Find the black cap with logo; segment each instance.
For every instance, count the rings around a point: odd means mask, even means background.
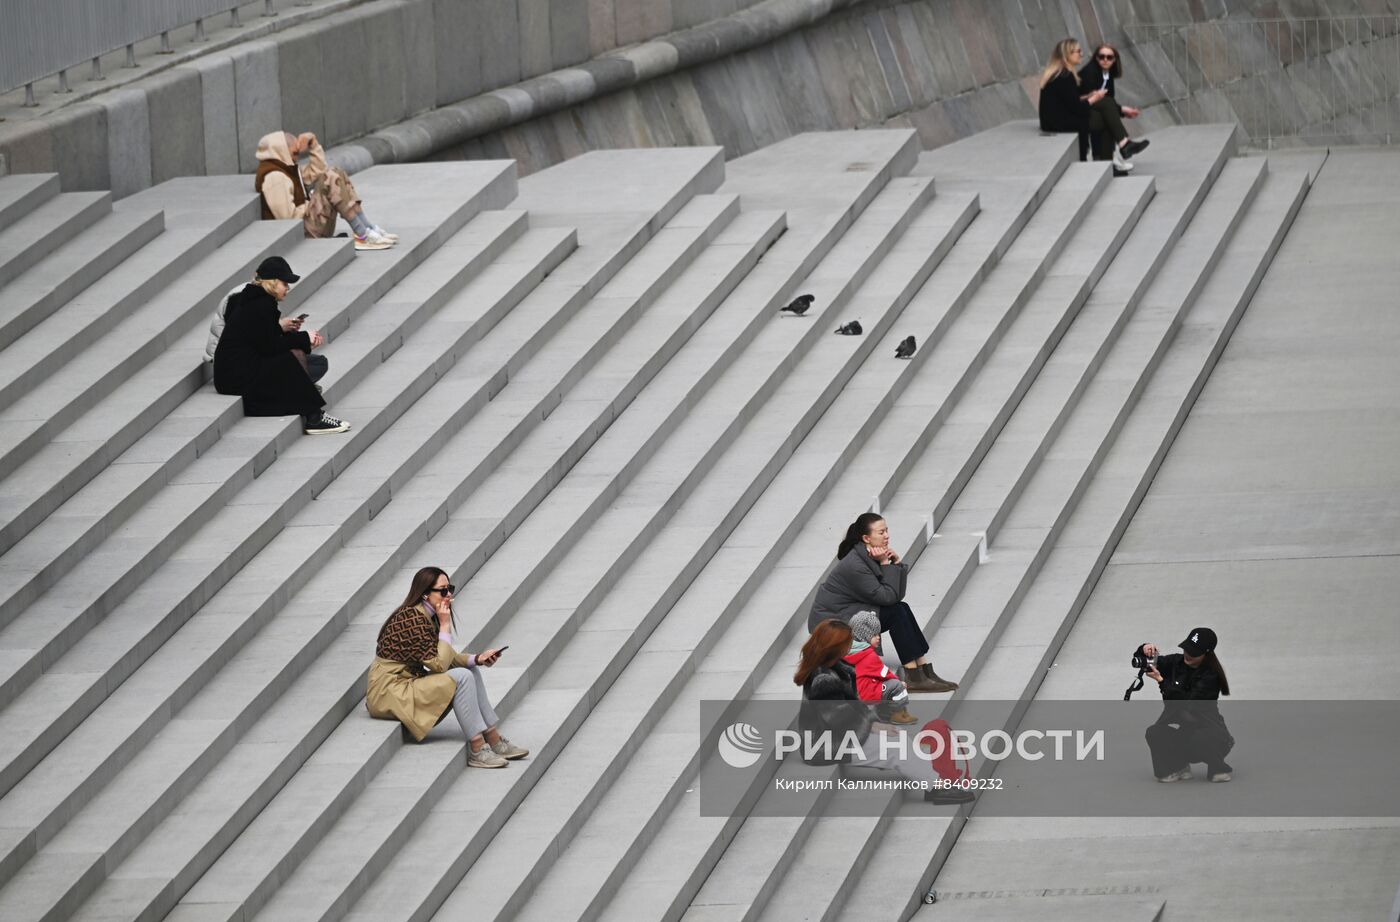
[[[1213,630],[1203,627],[1193,629],[1185,640],[1178,645],[1190,656],[1199,656],[1214,650],[1217,644],[1217,635]]]

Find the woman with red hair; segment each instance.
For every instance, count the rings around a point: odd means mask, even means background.
[[[794,682],[803,687],[804,702],[799,719],[800,729],[809,736],[830,734],[829,758],[819,754],[806,761],[815,765],[831,765],[847,762],[854,766],[897,771],[907,778],[926,784],[925,799],[938,804],[962,803],[975,799],[971,791],[957,788],[943,789],[933,786],[941,777],[927,759],[913,757],[903,759],[879,756],[879,740],[870,738],[873,731],[899,731],[891,725],[876,723],[873,705],[862,702],[857,692],[855,669],[843,659],[851,649],[852,633],[849,625],[837,619],[826,619],[817,624],[802,648]],[[862,749],[862,758],[847,759],[840,755],[841,740],[847,734],[854,734]]]

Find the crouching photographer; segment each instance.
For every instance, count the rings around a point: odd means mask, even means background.
[[[1225,759],[1235,743],[1216,704],[1221,694],[1230,695],[1228,681],[1216,653],[1217,637],[1213,629],[1194,628],[1179,646],[1184,653],[1160,655],[1155,644],[1144,643],[1134,652],[1133,665],[1145,676],[1158,684],[1164,703],[1162,715],[1145,732],[1157,781],[1167,783],[1192,779],[1191,763],[1206,763],[1208,779],[1213,782],[1229,782],[1233,771]]]

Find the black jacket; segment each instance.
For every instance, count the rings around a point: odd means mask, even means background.
[[[1217,704],[1220,694],[1219,676],[1203,663],[1194,667],[1186,665],[1183,654],[1158,655],[1156,667],[1162,678],[1159,689],[1164,702],[1164,710],[1157,722],[1180,724],[1204,723],[1224,727],[1225,723]],[[1140,646],[1136,654],[1142,654]]]
[[[310,335],[303,331],[285,332],[279,325],[281,314],[277,300],[257,285],[250,284],[229,299],[225,317],[225,326],[214,355],[214,383],[218,393],[242,396],[246,416],[273,416],[316,413],[325,403],[292,350],[311,351]]]
[[[854,668],[842,659],[830,666],[812,670],[803,686],[804,703],[801,707],[799,722],[800,730],[814,738],[823,733],[830,734],[832,759],[819,756],[805,760],[812,765],[831,765],[846,760],[835,757],[846,733],[851,732],[863,743],[869,733],[875,718],[872,706],[861,701],[856,689],[856,676]]]
[[[832,618],[846,622],[859,611],[875,611],[901,601],[905,596],[908,568],[904,563],[882,565],[870,557],[868,550],[863,542],[855,545],[836,565],[817,591],[808,620],[808,630],[813,630],[820,621]]]
[[[1070,70],[1062,71],[1040,90],[1038,110],[1041,130],[1048,132],[1080,133],[1089,131],[1090,106],[1081,97],[1098,86],[1081,87]]]
[[[1079,74],[1081,82],[1081,92],[1085,94],[1104,87],[1109,98],[1113,99],[1121,114],[1122,106],[1116,102],[1115,81],[1111,73],[1107,73],[1107,83],[1106,88],[1104,82],[1105,71],[1093,60],[1080,69]]]

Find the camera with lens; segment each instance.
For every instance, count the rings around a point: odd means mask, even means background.
[[[1148,672],[1156,669],[1157,656],[1147,656],[1140,648],[1132,655],[1132,665],[1137,671],[1136,677],[1125,692],[1123,700],[1128,701],[1135,692],[1141,690],[1144,685],[1144,675]]]

